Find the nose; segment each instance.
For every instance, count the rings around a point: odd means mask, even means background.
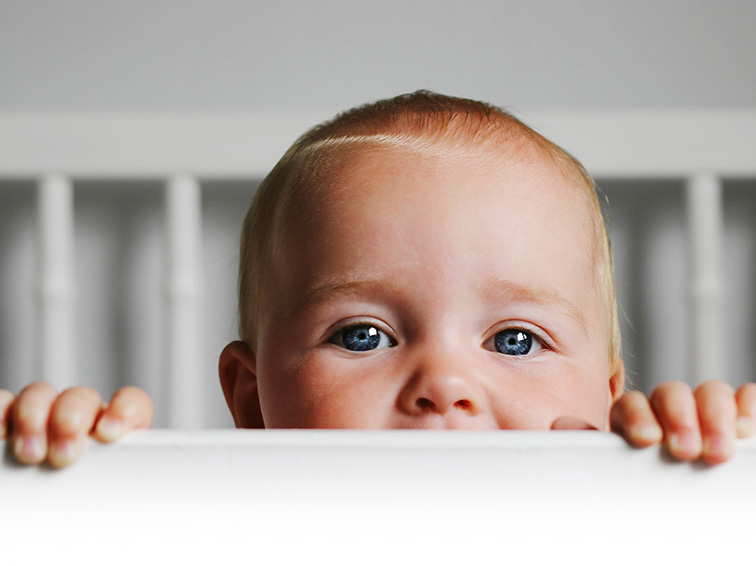
[[[399,406],[404,413],[414,416],[426,416],[434,414],[445,416],[477,416],[484,410],[484,398],[472,371],[462,363],[447,356],[432,356],[431,360],[420,363],[402,390],[399,397]]]

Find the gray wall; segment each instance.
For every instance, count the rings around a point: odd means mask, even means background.
[[[756,106],[756,2],[749,0],[539,0],[524,2],[488,0],[324,0],[320,1],[162,0],[103,1],[99,0],[0,0],[0,110],[179,109],[257,110],[272,109],[342,109],[372,99],[422,88],[478,98],[516,108]]]

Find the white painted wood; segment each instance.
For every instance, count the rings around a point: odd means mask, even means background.
[[[203,178],[259,177],[267,173],[296,137],[315,124],[332,116],[336,110],[329,112],[247,114],[115,113],[0,113],[0,177],[30,177],[49,170],[63,171],[75,177],[162,177],[176,171],[188,171]],[[577,156],[595,176],[629,177],[687,177],[692,171],[707,170],[726,177],[756,175],[756,162],[753,149],[756,145],[756,110],[711,110],[541,111],[515,110],[516,115]]]
[[[623,110],[556,112],[521,112],[516,115],[579,159],[593,176],[615,178],[686,178],[693,172],[710,171],[721,177],[756,177],[756,110],[681,110],[663,109],[659,110]]]
[[[38,186],[38,271],[37,332],[39,343],[35,357],[38,361],[37,378],[51,383],[61,390],[76,383],[76,342],[74,254],[73,188],[70,179],[61,174],[48,174],[41,179]]]
[[[171,427],[186,429],[200,428],[202,424],[202,393],[203,379],[200,355],[202,341],[201,330],[202,286],[201,263],[201,188],[196,178],[185,174],[172,176],[166,187],[167,239],[166,309],[168,338],[166,352],[167,366],[167,390],[168,410],[167,421]]]
[[[62,170],[76,177],[144,177],[161,178],[179,171],[187,171],[204,178],[221,178],[260,177],[269,171],[295,139],[308,128],[329,117],[329,113],[293,115],[289,114],[108,114],[92,113],[70,114],[0,114],[0,177],[26,177],[45,170]]]
[[[689,288],[691,305],[689,329],[690,333],[691,385],[696,385],[711,379],[728,380],[726,361],[729,354],[727,338],[724,334],[723,305],[723,279],[722,272],[724,229],[723,198],[721,182],[713,173],[705,172],[692,175],[687,184],[687,197],[690,265]]]
[[[564,562],[579,555],[581,564],[643,564],[652,552],[656,563],[702,562],[717,558],[734,563],[751,549],[753,520],[750,502],[755,499],[756,440],[739,441],[734,460],[716,468],[670,462],[658,448],[635,450],[614,434],[593,432],[335,431],[277,431],[140,432],[109,446],[90,443],[81,462],[61,472],[16,466],[8,458],[0,468],[0,532],[5,533],[4,556],[23,557],[33,548],[35,559],[50,559],[64,550],[82,563],[102,563],[104,555],[125,563],[145,556],[182,562],[185,558],[220,564],[228,562],[309,563],[327,555],[329,563],[361,564],[510,562],[539,564]]]

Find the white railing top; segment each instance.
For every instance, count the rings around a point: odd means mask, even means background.
[[[34,177],[46,172],[61,172],[77,177],[160,177],[179,172],[187,172],[206,178],[260,177],[267,173],[292,142],[309,127],[331,116],[330,112],[251,114],[91,113],[0,113],[0,177]],[[575,111],[569,112],[519,111],[518,116],[578,157],[595,176],[670,177],[688,176],[691,172],[704,171],[734,177],[756,175],[756,110],[679,110]]]
[[[17,466],[8,455],[0,468],[1,536],[13,534],[3,546],[35,542],[36,553],[55,555],[61,544],[79,541],[81,557],[91,555],[93,564],[107,552],[119,558],[162,555],[168,558],[212,558],[214,564],[233,559],[251,563],[261,557],[287,563],[329,556],[329,563],[408,563],[412,561],[451,563],[516,559],[516,563],[559,563],[579,555],[582,564],[625,564],[653,554],[655,561],[718,557],[719,561],[745,556],[754,526],[752,506],[756,499],[756,439],[740,442],[734,460],[716,468],[671,462],[658,448],[636,450],[609,433],[498,431],[493,432],[365,431],[216,431],[194,432],[145,431],[109,447],[90,443],[82,461],[63,472]],[[38,544],[43,531],[46,544]]]

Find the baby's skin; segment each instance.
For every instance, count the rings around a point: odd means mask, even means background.
[[[80,386],[67,389],[60,393],[49,383],[37,382],[27,386],[16,397],[9,391],[0,389],[0,439],[8,439],[12,444],[12,451],[18,461],[24,464],[34,465],[46,462],[57,468],[68,466],[81,456],[88,436],[105,443],[116,441],[130,430],[149,428],[152,422],[154,410],[152,401],[144,390],[134,387],[124,387],[115,393],[109,403],[104,403],[100,394],[92,388]]]

